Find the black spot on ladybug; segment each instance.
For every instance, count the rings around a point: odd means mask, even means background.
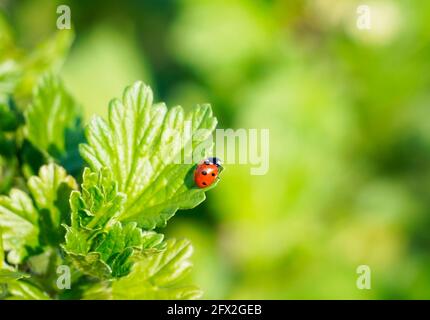
[[[207,171],[202,171],[203,176],[204,175],[207,175]]]
[[[203,182],[203,185],[207,185],[206,182]]]
[[[215,173],[212,173],[212,176],[215,176]]]

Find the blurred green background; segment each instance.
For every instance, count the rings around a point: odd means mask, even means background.
[[[159,100],[171,106],[178,104],[188,108],[197,103],[210,102],[222,128],[270,128],[270,170],[265,176],[251,176],[246,165],[229,165],[223,173],[222,181],[203,204],[191,211],[177,213],[165,231],[168,237],[187,237],[195,246],[193,280],[204,290],[206,299],[294,299],[313,298],[404,299],[430,298],[430,2],[401,0],[365,1],[371,10],[371,30],[360,30],[356,27],[357,7],[363,1],[200,0],[106,1],[0,0],[0,6],[22,48],[32,47],[56,32],[57,4],[70,5],[75,39],[61,72],[67,87],[85,109],[86,122],[94,112],[105,116],[108,100],[121,94],[124,87],[140,78],[150,84]],[[360,264],[368,265],[372,272],[372,290],[358,290],[356,269]]]

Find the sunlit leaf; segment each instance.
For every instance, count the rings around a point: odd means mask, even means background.
[[[81,154],[94,171],[104,167],[111,168],[114,179],[118,182],[118,189],[127,196],[123,212],[118,219],[122,221],[136,221],[144,229],[152,229],[158,226],[164,226],[177,210],[193,208],[205,199],[204,191],[195,186],[192,177],[192,170],[195,163],[191,162],[193,149],[206,142],[215,128],[217,122],[209,105],[197,106],[187,115],[180,106],[169,109],[163,104],[153,104],[153,97],[151,89],[142,83],[138,82],[125,90],[122,100],[116,99],[112,100],[109,106],[109,118],[107,122],[98,116],[94,117],[86,131],[88,143],[80,146]],[[189,163],[180,162],[181,157]]]
[[[69,198],[72,191],[78,187],[74,178],[68,175],[63,168],[55,164],[50,164],[41,167],[37,176],[30,177],[28,181],[28,187],[33,198],[36,206],[39,212],[39,219],[40,227],[42,232],[41,236],[46,243],[57,244],[63,239],[64,233],[61,223],[68,223],[70,220],[70,215]]]
[[[188,273],[192,266],[189,260],[192,253],[192,248],[188,240],[177,240],[171,239],[167,241],[167,246],[165,251],[142,259],[134,266],[132,271],[129,275],[118,280],[114,280],[110,286],[105,283],[97,284],[86,293],[86,299],[173,299],[195,299],[201,297],[202,292],[195,286],[182,284],[182,280]]]
[[[9,196],[0,196],[0,227],[3,233],[4,250],[9,251],[7,258],[8,262],[12,264],[20,263],[28,254],[28,250],[33,248],[34,250],[39,244],[38,238],[39,232],[39,228],[37,223],[38,217],[37,211],[30,197],[23,191],[16,189],[12,189]]]
[[[115,220],[122,211],[126,196],[118,191],[117,183],[112,178],[111,171],[105,168],[95,174],[87,167],[83,175],[82,192],[74,191],[70,198],[70,202],[72,210],[72,221],[71,226],[65,226],[67,230],[65,243],[63,248],[76,267],[84,273],[98,278],[105,279],[124,276],[129,273],[133,263],[133,255],[148,253],[163,249],[163,236],[152,231],[143,231],[133,222],[123,224]]]
[[[77,152],[77,144],[82,141],[78,138],[83,135],[79,128],[80,120],[80,109],[76,102],[65,89],[61,81],[55,76],[48,74],[41,79],[33,95],[32,102],[25,113],[26,122],[25,131],[27,139],[38,149],[48,155],[60,161],[69,157],[76,158]],[[78,137],[74,143],[68,145],[67,143],[72,133]]]

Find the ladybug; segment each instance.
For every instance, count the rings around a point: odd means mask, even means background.
[[[214,183],[218,178],[220,172],[221,166],[221,162],[219,158],[213,157],[209,157],[198,164],[198,165],[194,173],[194,180],[196,185],[200,188],[204,188],[208,187]]]

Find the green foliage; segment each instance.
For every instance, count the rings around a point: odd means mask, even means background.
[[[229,168],[207,206],[197,208],[191,217],[170,219],[166,229],[154,229],[171,237],[187,236],[194,245],[192,281],[205,288],[205,298],[267,299],[355,299],[428,299],[430,291],[429,247],[430,211],[430,156],[429,95],[430,73],[424,72],[430,64],[430,1],[421,1],[419,7],[412,1],[368,1],[372,22],[371,31],[356,28],[358,1],[317,1],[181,0],[174,1],[105,1],[100,15],[99,1],[73,1],[72,19],[77,22],[79,37],[61,73],[67,87],[83,105],[87,116],[107,114],[106,102],[137,78],[156,85],[153,90],[170,105],[177,102],[186,108],[197,101],[216,101],[215,113],[224,128],[270,128],[270,170],[266,176],[250,176],[248,167],[239,165]],[[1,101],[12,101],[17,110],[27,110],[34,87],[25,78],[37,80],[40,73],[24,62],[35,46],[42,56],[50,56],[37,43],[45,39],[59,49],[66,42],[52,43],[66,32],[55,30],[56,13],[52,1],[2,1],[1,10],[7,11],[0,19],[0,91]],[[47,160],[28,141],[21,144],[22,122],[16,122],[0,135],[0,193],[7,194],[13,186],[26,191],[26,182]],[[72,289],[63,291],[59,297],[88,297],[111,298],[111,280],[101,282],[84,277],[73,269]],[[356,266],[364,263],[372,267],[372,290],[356,290]],[[61,164],[81,183],[82,164],[72,171],[69,164],[78,163],[72,160]],[[51,55],[40,71],[64,58]],[[10,28],[3,17],[12,17],[17,27]],[[22,45],[15,45],[14,30]],[[27,259],[44,259],[45,253]],[[53,37],[46,37],[51,30],[57,32]],[[21,271],[27,271],[27,265],[20,265]],[[44,290],[50,287],[37,283]]]
[[[17,165],[18,159],[16,158],[17,148],[15,142],[15,137],[14,133],[23,122],[23,118],[22,113],[18,110],[10,97],[0,95],[0,194],[9,190],[12,185],[12,181],[17,173]]]
[[[25,109],[25,104],[29,99],[32,91],[39,79],[41,75],[48,71],[57,72],[61,66],[74,38],[73,31],[68,31],[58,32],[48,39],[42,42],[29,53],[15,45],[12,33],[4,20],[0,11],[0,96],[9,95],[13,95],[15,99],[23,103],[22,109]]]
[[[18,110],[17,111],[15,106],[10,98],[0,97],[0,132],[8,132],[16,130],[21,123],[22,122],[21,115]]]
[[[44,299],[59,295],[58,289],[52,287],[52,275],[46,274],[60,263],[71,263],[77,274],[75,281],[80,284],[87,276],[98,280],[104,295],[113,298],[127,298],[127,279],[139,278],[143,286],[135,294],[134,298],[197,298],[200,291],[193,286],[174,286],[191,266],[187,261],[191,252],[190,243],[163,241],[164,235],[149,230],[162,225],[179,209],[192,208],[204,200],[204,192],[194,187],[190,180],[193,164],[174,164],[177,155],[190,158],[193,148],[207,139],[217,124],[209,106],[199,106],[186,116],[179,106],[168,111],[164,104],[152,105],[152,91],[140,82],[125,91],[123,101],[115,100],[111,103],[109,125],[96,116],[87,129],[86,134],[89,142],[81,147],[82,156],[92,166],[83,170],[82,183],[79,191],[75,180],[62,166],[52,163],[41,166],[37,176],[31,175],[40,162],[55,161],[66,166],[71,163],[82,169],[82,162],[77,151],[77,145],[80,141],[80,109],[57,76],[48,73],[39,80],[24,115],[16,108],[11,97],[0,101],[0,136],[1,166],[7,168],[7,160],[21,155],[12,172],[11,178],[23,170],[22,182],[30,174],[25,184],[11,189],[8,196],[0,195],[0,221],[2,248],[1,252],[0,283],[7,292],[7,299]],[[186,142],[175,139],[185,131],[186,124],[191,126]],[[29,274],[20,273],[20,266],[26,266],[31,269]],[[59,255],[59,245],[64,251],[64,262]],[[41,57],[36,53],[30,60],[36,61]],[[21,79],[14,84],[15,93],[18,89]],[[90,290],[82,296],[92,295]],[[8,256],[3,254],[3,246]]]
[[[192,266],[189,260],[193,249],[188,240],[180,240],[170,239],[166,241],[166,249],[159,254],[152,255],[145,259],[141,260],[135,264],[130,274],[125,277],[115,280],[110,283],[102,282],[88,289],[83,297],[86,299],[190,299],[196,299],[202,296],[202,291],[196,287],[191,285],[183,285],[182,280],[190,271]]]
[[[66,150],[66,137],[65,132],[74,128],[79,118],[80,109],[75,101],[65,89],[59,78],[52,75],[47,75],[42,77],[34,92],[31,103],[25,113],[26,122],[25,129],[28,140],[41,151],[57,159],[61,158],[69,150]]]
[[[126,195],[123,213],[119,217],[119,221],[136,221],[141,228],[149,229],[165,226],[168,219],[170,219],[178,209],[190,209],[202,202],[205,198],[204,191],[195,187],[192,181],[192,169],[195,163],[185,164],[174,164],[180,157],[189,161],[195,147],[203,143],[209,138],[217,123],[209,105],[197,106],[186,115],[181,107],[175,107],[168,110],[164,103],[153,104],[153,95],[151,89],[140,81],[125,90],[122,100],[116,99],[109,104],[109,118],[108,122],[97,116],[93,118],[86,131],[88,143],[80,146],[81,154],[94,171],[106,167],[111,168],[113,176],[118,182],[119,191]]]
[[[17,299],[21,300],[34,299],[38,300],[43,299],[48,299],[49,297],[35,286],[24,281],[30,277],[30,275],[24,273],[16,271],[11,267],[7,265],[4,261],[4,255],[1,228],[0,231],[0,293],[1,297],[5,297],[8,299]]]
[[[72,226],[67,226],[66,241],[63,248],[78,269],[87,274],[98,278],[105,279],[120,277],[128,274],[132,265],[132,258],[143,251],[152,249],[161,248],[162,236],[150,231],[143,231],[133,222],[123,224],[115,220],[123,208],[125,196],[118,192],[118,187],[109,170],[105,168],[96,173],[91,172],[89,168],[85,168],[83,176],[82,193],[76,191],[71,194],[70,201],[72,212]]]
[[[20,263],[30,254],[37,251],[40,245],[57,244],[62,240],[63,233],[60,227],[61,223],[66,221],[69,214],[68,199],[72,189],[76,189],[76,182],[72,177],[67,175],[64,169],[54,164],[49,164],[41,168],[39,172],[39,176],[33,176],[28,181],[28,187],[31,197],[24,191],[17,189],[12,189],[9,196],[0,196],[0,227],[3,231],[4,249],[9,252],[7,259],[10,263],[16,264]]]
[[[117,299],[191,299],[199,298],[203,294],[196,286],[185,286],[177,284],[188,274],[192,266],[189,261],[192,252],[192,248],[189,241],[168,239],[166,250],[160,254],[152,256],[137,263],[132,271],[128,276],[115,281],[112,285],[112,298]]]
[[[49,244],[58,245],[63,239],[64,233],[60,226],[63,223],[70,221],[70,216],[69,197],[72,191],[78,188],[75,179],[67,174],[63,168],[54,164],[49,164],[40,168],[38,176],[33,176],[28,179],[28,188],[36,206],[39,212],[38,217],[41,230],[40,237],[42,244]]]
[[[140,81],[125,89],[122,101],[114,98],[109,105],[109,121],[95,116],[86,129],[85,134],[81,125],[82,109],[66,89],[57,72],[73,35],[69,31],[60,32],[27,54],[15,46],[12,34],[0,14],[0,284],[1,296],[7,299],[48,299],[67,298],[154,299],[188,299],[200,297],[201,292],[197,287],[182,284],[191,267],[189,260],[193,248],[188,241],[164,240],[164,235],[154,228],[164,226],[177,210],[193,208],[204,200],[206,191],[193,186],[193,150],[204,145],[198,157],[204,157],[211,146],[210,137],[217,123],[209,105],[197,106],[187,114],[181,107],[167,108],[163,103],[153,104],[151,89]],[[65,264],[71,268],[72,283],[70,291],[62,291],[57,285],[57,267]],[[84,166],[84,159],[90,166]],[[80,187],[76,181],[82,181]]]
[[[46,299],[49,297],[34,286],[22,280],[28,279],[30,276],[24,273],[16,271],[11,267],[4,262],[4,251],[1,228],[0,231],[0,295],[5,295],[9,299]]]
[[[29,251],[36,249],[39,244],[38,236],[39,234],[39,227],[37,223],[38,215],[31,199],[28,194],[18,189],[12,189],[9,196],[0,196],[0,228],[2,228],[4,246],[5,250],[9,252],[7,258],[10,263],[16,264],[22,262],[29,253]]]

